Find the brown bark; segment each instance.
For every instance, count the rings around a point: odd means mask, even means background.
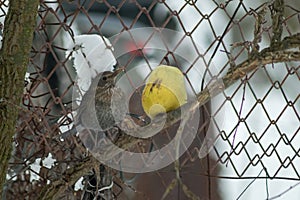
[[[9,160],[11,155],[13,138],[15,131],[15,126],[23,89],[24,85],[24,78],[29,60],[29,53],[31,48],[34,28],[35,28],[37,13],[39,2],[38,0],[20,0],[16,1],[10,1],[9,9],[5,20],[3,37],[3,45],[0,54],[0,130],[0,187],[0,198],[2,195],[2,189],[6,179],[6,174]]]

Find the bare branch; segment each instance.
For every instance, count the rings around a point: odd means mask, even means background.
[[[7,16],[6,15],[3,44],[0,54],[0,116],[0,160],[1,158],[0,167],[1,171],[0,178],[0,198],[2,195],[2,191],[3,185],[6,179],[6,175],[8,164],[12,150],[13,136],[15,132],[15,126],[18,113],[18,108],[11,105],[20,105],[24,84],[24,80],[25,74],[29,60],[28,56],[30,51],[33,37],[33,33],[35,26],[39,0],[21,0],[17,1],[10,1],[10,4]]]

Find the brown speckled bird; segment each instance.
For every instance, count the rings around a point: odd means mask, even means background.
[[[78,112],[76,118],[76,124],[86,129],[91,129],[106,130],[111,128],[121,121],[125,117],[127,109],[127,104],[124,93],[122,91],[115,83],[117,75],[124,69],[120,68],[113,72],[107,71],[100,74],[93,80],[89,89],[85,94],[82,99],[82,101],[78,109]]]
[[[126,114],[127,110],[127,103],[124,94],[120,88],[116,86],[116,78],[119,73],[124,69],[120,68],[113,72],[109,71],[102,72],[93,79],[91,84],[88,90],[84,95],[80,104],[78,108],[77,114],[75,118],[75,126],[70,130],[62,134],[61,137],[65,138],[71,135],[86,129],[93,130],[100,130],[105,131],[113,127],[123,119]]]
[[[126,115],[127,107],[126,97],[120,88],[116,86],[116,76],[124,69],[120,68],[113,72],[107,71],[100,74],[93,80],[89,89],[83,97],[76,116],[77,132],[85,129],[92,130],[101,138],[101,134],[111,134],[107,131],[118,124]],[[91,174],[85,177],[86,183],[85,190],[81,199],[87,200],[94,199],[99,199],[101,195],[107,199],[113,199],[113,194],[111,189],[103,189],[112,184],[112,178],[111,169],[101,164],[98,169],[93,169]],[[117,128],[116,135],[109,135],[115,139],[116,139],[122,131]],[[97,145],[97,140],[90,146]],[[100,174],[96,173],[99,169]],[[94,134],[90,133],[91,137]],[[82,141],[86,144],[86,141]]]

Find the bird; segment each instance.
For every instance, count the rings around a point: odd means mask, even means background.
[[[114,71],[105,71],[99,74],[93,79],[89,88],[82,98],[81,102],[77,108],[75,108],[77,111],[74,122],[75,125],[69,130],[60,135],[61,138],[64,139],[68,137],[84,130],[92,130],[105,131],[113,127],[123,119],[127,112],[128,105],[125,101],[126,98],[124,92],[120,88],[116,86],[116,79],[120,72],[124,70],[123,68],[119,68]]]
[[[106,136],[112,140],[116,140],[119,134],[123,134],[124,133],[116,126],[126,114],[127,108],[127,104],[125,94],[120,88],[116,86],[116,80],[118,76],[124,69],[123,68],[119,68],[114,71],[105,71],[99,74],[93,79],[89,88],[82,98],[82,100],[77,110],[77,114],[75,120],[75,125],[72,129],[62,135],[64,138],[72,134],[79,132],[81,139],[87,148],[93,151],[93,148],[97,146],[101,139]],[[104,195],[112,199],[113,194],[111,189],[102,189],[108,187],[108,185],[113,184],[112,176],[109,168],[100,163],[99,169],[93,169],[89,175],[85,176],[86,187],[83,193],[82,199],[88,200],[89,199],[99,199],[99,197]],[[100,135],[97,139],[91,142],[91,140],[85,141],[93,137],[95,135]],[[110,130],[114,128],[114,132]],[[96,173],[97,170],[101,173]]]
[[[182,72],[177,68],[172,66],[164,65],[160,65],[153,70],[150,74],[146,81],[145,86],[142,93],[142,106],[146,114],[152,119],[159,114],[168,112],[174,110],[178,108],[187,102],[187,93],[184,81],[184,76]]]
[[[119,68],[113,72],[109,71],[105,71],[96,76],[93,80],[90,87],[83,97],[80,106],[79,104],[78,112],[76,116],[76,124],[81,126],[85,128],[97,128],[99,123],[99,128],[104,131],[110,129],[123,119],[126,114],[128,105],[127,106],[126,98],[124,92],[120,88],[116,86],[116,78],[124,68]]]

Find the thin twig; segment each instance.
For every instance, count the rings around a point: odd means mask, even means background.
[[[247,81],[247,77],[246,77],[243,82],[244,82],[243,85],[244,83],[243,90],[242,99],[239,112],[238,114],[239,120],[236,127],[234,131],[232,143],[231,147],[230,156],[231,154],[234,150],[234,148],[236,136],[238,129],[239,126],[241,121],[240,120],[242,112],[242,110],[244,106],[243,106],[245,101],[245,97],[246,87]],[[226,168],[228,166],[229,160],[229,158],[226,164]]]
[[[296,183],[295,185],[291,186],[290,187],[279,194],[270,198],[266,199],[269,200],[273,200],[281,197],[288,192],[294,188],[300,185],[300,182]]]
[[[256,178],[252,180],[246,187],[242,192],[237,198],[236,200],[240,199],[242,196],[247,190],[256,180]],[[257,177],[261,176],[259,175],[265,170],[263,169],[262,169],[257,176]]]
[[[176,143],[175,144],[175,156],[176,160],[174,162],[174,167],[176,174],[176,178],[172,180],[168,187],[167,188],[162,198],[162,200],[166,198],[169,193],[174,189],[177,184],[179,184],[187,198],[194,200],[199,200],[200,198],[189,189],[182,181],[180,175],[180,164],[179,160],[180,154],[180,145],[183,140],[181,139],[182,137],[183,132],[186,127],[187,123],[191,118],[194,114],[195,110],[192,111],[194,112],[186,112],[183,117],[182,120],[182,121],[177,131],[175,138]]]

